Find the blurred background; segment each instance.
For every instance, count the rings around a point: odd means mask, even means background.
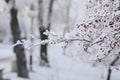
[[[95,67],[94,63],[91,64],[82,58],[78,57],[82,54],[77,54],[79,50],[79,46],[77,49],[75,45],[67,51],[71,53],[71,55],[63,54],[64,52],[63,47],[62,49],[59,45],[61,44],[51,45],[46,44],[44,45],[38,45],[32,48],[28,49],[22,44],[16,45],[14,46],[18,41],[27,40],[28,43],[27,47],[31,46],[40,39],[40,40],[44,40],[48,38],[47,36],[43,35],[43,32],[47,30],[49,31],[51,30],[57,34],[63,34],[70,31],[74,28],[76,24],[79,24],[82,20],[86,19],[89,13],[86,8],[86,4],[90,1],[86,0],[0,0],[0,80],[106,80],[107,71],[106,67],[103,66],[99,66]],[[116,71],[115,71],[113,75],[112,80],[120,80],[120,77],[118,77],[120,72]],[[82,57],[86,56],[87,55],[82,55]],[[75,51],[72,50],[76,49]]]

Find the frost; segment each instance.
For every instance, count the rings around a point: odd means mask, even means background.
[[[23,44],[23,42],[19,40],[11,47],[14,47],[20,44]],[[24,40],[23,39],[23,41],[24,41]]]
[[[32,39],[38,39],[35,37],[36,36],[32,34],[30,35]]]
[[[48,36],[49,35],[49,31],[47,29],[43,34]]]

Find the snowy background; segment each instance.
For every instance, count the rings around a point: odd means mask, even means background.
[[[15,80],[106,80],[108,66],[102,62],[98,64],[93,62],[89,61],[89,55],[81,53],[79,52],[81,52],[78,45],[75,44],[77,43],[71,43],[74,45],[69,45],[68,48],[67,48],[64,53],[64,49],[62,47],[62,43],[58,44],[50,44],[48,47],[48,58],[50,63],[50,67],[46,67],[42,66],[39,65],[39,46],[35,46],[33,49],[33,72],[30,72],[30,78],[28,79],[26,79],[18,77],[16,73],[12,71],[13,64],[11,63],[16,59],[14,51],[13,53],[12,41],[12,37],[10,29],[10,24],[9,26],[10,20],[10,16],[9,12],[11,5],[6,4],[4,0],[0,0],[0,69],[4,69],[3,73],[3,77],[6,79]],[[34,24],[34,34],[38,39],[39,37],[39,35],[37,17],[38,13],[37,9],[38,3],[37,5],[38,0],[16,0],[16,6],[19,12],[18,13],[18,17],[19,23],[22,33],[23,38],[26,34],[28,39],[30,35],[31,19],[29,15],[30,14],[30,10],[29,8],[31,4],[34,4],[35,6],[34,21],[33,26]],[[52,30],[56,33],[63,33],[66,28],[66,24],[65,22],[66,18],[66,14],[65,9],[66,11],[66,4],[70,1],[68,0],[55,0],[52,17]],[[88,13],[85,6],[88,1],[89,0],[71,0],[72,5],[71,3],[69,14],[70,12],[69,19],[69,28],[72,29],[75,25],[76,24],[81,22],[83,18],[84,20],[88,14]],[[120,71],[119,70],[113,69],[111,80],[120,80],[119,73],[120,75]],[[45,5],[43,6],[47,9],[44,10],[44,19],[45,17],[44,26],[47,22],[46,23],[47,16],[47,11],[49,0],[43,0]],[[28,50],[26,50],[27,62],[29,62],[30,51]],[[29,69],[29,64],[27,66]]]

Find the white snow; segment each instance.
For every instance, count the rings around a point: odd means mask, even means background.
[[[34,72],[30,72],[29,77],[31,78],[26,79],[18,77],[17,77],[16,73],[11,72],[11,64],[10,62],[15,58],[15,54],[13,52],[13,48],[11,48],[11,45],[5,44],[0,44],[0,68],[4,68],[4,78],[6,78],[12,80],[106,80],[107,73],[107,69],[102,62],[101,65],[94,66],[94,63],[87,61],[88,57],[85,55],[83,55],[82,50],[79,50],[78,52],[79,47],[77,46],[72,45],[72,47],[65,51],[70,53],[64,54],[63,47],[62,49],[61,44],[49,45],[49,55],[48,53],[49,58],[50,66],[49,68],[45,67],[41,67],[39,64],[39,46],[33,48],[34,50],[33,57],[34,59],[33,64],[33,68]],[[16,0],[17,8],[19,9],[19,13],[18,16],[20,25],[22,29],[26,28],[25,29],[27,37],[30,35],[30,29],[31,25],[30,20],[31,20],[28,14],[29,10],[28,8],[33,2],[37,3],[37,0]],[[75,23],[80,23],[81,19],[86,18],[86,15],[90,14],[88,13],[90,12],[86,12],[85,6],[85,2],[86,4],[88,0],[80,0],[82,1],[77,0],[73,0],[72,10],[70,10],[71,14],[70,13],[71,21],[71,25],[73,25]],[[5,29],[9,30],[0,38],[5,38],[4,40],[10,41],[9,40],[10,38],[7,40],[6,38],[11,37],[10,34],[9,20],[10,22],[9,8],[6,7],[7,4],[5,4],[4,0],[0,0],[0,24],[0,29],[3,31],[5,31]],[[55,31],[61,32],[61,29],[64,24],[63,23],[61,20],[62,20],[64,16],[61,14],[65,11],[63,11],[64,6],[61,4],[63,4],[63,0],[59,0],[58,3],[56,5],[55,3],[54,10],[57,12],[53,12],[54,17],[52,22],[53,30],[57,30]],[[110,80],[120,80],[119,74],[120,76],[120,71],[118,70],[113,70],[112,77],[112,79]],[[27,60],[29,59],[30,51],[28,50],[26,50]],[[38,29],[38,25],[35,25],[38,23],[34,22],[35,29]],[[117,16],[120,12],[120,11],[115,13]],[[24,34],[25,36],[24,30],[22,30],[22,34]],[[69,39],[70,36],[69,35],[65,38]],[[46,1],[44,0],[48,5],[47,0]],[[63,6],[61,9],[60,6],[60,5]],[[71,34],[75,34],[73,31]],[[54,33],[52,34],[56,36],[56,34]],[[33,31],[36,33],[37,30]],[[45,17],[47,13],[46,11],[45,15]],[[90,49],[92,53],[93,50]],[[48,34],[48,32],[44,33],[47,34]],[[81,54],[76,54],[76,53],[80,53]],[[62,2],[59,3],[59,1],[60,1]],[[32,37],[34,38],[33,34]],[[37,36],[39,36],[38,33]],[[62,38],[61,35],[60,38]],[[29,69],[29,64],[28,67]],[[6,35],[7,33],[7,37]]]
[[[9,47],[12,45],[8,45],[0,44],[0,60],[4,59],[11,58],[15,56],[13,52],[12,47]]]
[[[63,50],[61,46],[61,44],[56,44],[58,45],[49,45],[49,54],[50,68],[45,67],[41,67],[39,64],[39,59],[38,54],[39,56],[38,48],[40,47],[35,47],[34,50],[35,53],[33,54],[34,58],[33,68],[34,72],[30,72],[29,76],[31,77],[29,79],[25,79],[23,78],[17,77],[16,73],[10,72],[4,72],[4,78],[5,78],[13,80],[106,80],[107,70],[107,68],[103,66],[94,66],[90,63],[86,63],[79,59],[80,60],[73,59],[73,58],[63,54]],[[116,70],[113,70],[112,76],[112,80],[120,80],[119,73],[120,75],[120,72]],[[3,50],[9,51],[10,50],[6,48],[6,49]],[[29,55],[28,53],[27,56]]]

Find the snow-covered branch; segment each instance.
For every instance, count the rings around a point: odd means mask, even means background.
[[[120,12],[118,6],[116,6],[117,2],[117,0],[114,1],[110,0],[103,0],[95,2],[89,1],[90,5],[88,4],[87,6],[88,10],[90,13],[89,18],[80,23],[75,26],[75,28],[68,33],[62,34],[57,34],[53,31],[48,31],[44,32],[44,35],[46,35],[50,37],[46,40],[40,41],[42,40],[37,40],[37,43],[31,43],[31,45],[29,45],[29,48],[31,48],[37,45],[44,44],[51,44],[66,43],[62,45],[65,46],[66,46],[72,42],[77,41],[79,42],[79,46],[81,46],[86,53],[95,54],[97,58],[92,60],[97,60],[99,61],[106,58],[110,55],[113,55],[120,54]],[[13,46],[16,46],[18,44],[26,44],[27,40],[26,43],[24,40],[23,42],[19,41]],[[101,55],[102,53],[102,57]]]

